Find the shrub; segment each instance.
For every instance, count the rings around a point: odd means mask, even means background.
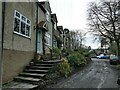
[[[73,66],[76,67],[84,65],[87,63],[86,58],[85,59],[84,55],[81,54],[77,52],[75,53],[74,53],[68,56],[68,61],[72,67]]]
[[[68,52],[66,48],[63,48],[62,52],[62,56],[65,57],[68,55]]]
[[[79,62],[79,56],[78,58],[76,54],[72,54],[68,56],[68,62],[69,62],[71,66],[79,66],[78,60]]]
[[[61,56],[61,50],[58,48],[53,48],[52,51],[53,56],[57,57],[55,58],[60,58]]]
[[[73,52],[70,48],[63,48],[62,52],[62,56],[65,57],[66,57]]]
[[[69,61],[64,58],[61,59],[63,60],[58,66],[58,71],[61,75],[66,77],[70,74],[71,70],[70,64],[67,62]]]

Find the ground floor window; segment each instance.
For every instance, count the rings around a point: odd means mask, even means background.
[[[46,44],[50,46],[51,46],[51,37],[49,33],[47,32],[46,31],[45,36]]]

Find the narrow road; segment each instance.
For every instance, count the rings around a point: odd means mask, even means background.
[[[112,68],[112,66],[110,65],[108,60],[92,59],[92,61],[90,65],[85,68],[81,71],[75,74],[69,78],[65,80],[60,82],[57,84],[52,86],[51,88],[99,88],[97,89],[102,88],[118,88],[118,86],[116,82],[117,82],[118,76],[118,71]]]

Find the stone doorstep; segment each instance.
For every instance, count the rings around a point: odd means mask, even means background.
[[[35,76],[44,77],[46,75],[44,74],[31,73],[28,73],[24,72],[19,74],[22,75]]]
[[[34,69],[27,69],[23,71],[28,72],[26,71],[30,72],[28,71],[35,72],[33,71],[38,72],[48,72],[48,70],[44,70]]]
[[[49,60],[47,61],[41,61],[46,63],[47,62],[55,63],[63,61],[61,60]]]
[[[18,76],[16,77],[15,78],[15,79],[28,81],[35,82],[44,81],[41,79],[30,77],[28,77]]]
[[[45,64],[37,63],[33,66],[53,66],[55,64]]]
[[[48,66],[26,66],[29,68],[42,69],[49,69],[53,67]]]
[[[17,89],[18,87],[18,89],[22,88],[20,89],[25,88],[25,90],[27,90],[38,87],[38,85],[28,84],[30,83],[24,83],[12,81],[13,82],[10,82],[2,87],[4,89],[2,90],[6,89],[4,90],[9,89],[7,90],[11,89],[10,90],[13,88]]]
[[[28,90],[34,88],[38,86],[39,85],[27,84],[21,83],[21,84],[11,87],[12,88],[23,88],[27,89],[28,87]]]
[[[41,63],[50,64],[52,63],[52,64],[61,62],[63,60],[45,60],[41,61],[36,61],[35,63],[38,64],[36,63],[40,63],[43,64]],[[34,63],[32,60],[31,62],[29,63],[33,65]]]

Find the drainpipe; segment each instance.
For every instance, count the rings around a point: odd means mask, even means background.
[[[36,10],[36,48],[35,55],[37,55],[37,41],[38,33],[37,35],[38,31],[37,25],[38,23],[38,4],[36,2],[36,7],[37,5]]]
[[[5,2],[1,2],[0,3],[2,3],[2,21],[1,19],[2,23],[2,28],[1,32],[2,30],[1,34],[2,33],[1,37],[1,41],[0,45],[1,43],[0,55],[1,53],[0,58],[0,68],[1,66],[0,72],[2,73],[2,65],[3,59],[2,61],[3,57],[3,45],[4,31],[4,27],[5,23],[4,25],[5,21]],[[0,76],[0,87],[2,90],[2,74]]]

